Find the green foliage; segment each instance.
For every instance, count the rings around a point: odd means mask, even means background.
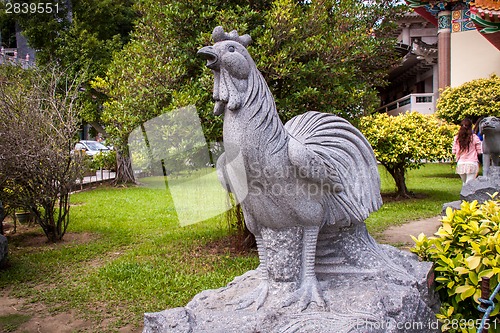
[[[449,208],[435,237],[427,237],[421,233],[418,238],[412,237],[415,242],[415,247],[410,250],[421,258],[434,263],[436,287],[442,303],[438,319],[445,324],[442,330],[449,329],[449,333],[458,332],[469,332],[463,325],[457,329],[451,326],[451,323],[473,321],[481,317],[481,313],[477,310],[478,300],[481,295],[480,284],[482,276],[490,278],[490,289],[493,290],[499,282],[500,264],[500,201],[494,197],[481,205],[476,202],[462,202],[460,210],[454,211]],[[495,309],[491,314],[490,319],[499,321],[500,295],[496,295]],[[495,332],[491,328],[489,332]]]
[[[208,139],[220,138],[222,125],[221,120],[212,116],[211,91],[212,79],[209,71],[203,71],[203,61],[195,54],[201,46],[210,42],[210,34],[216,21],[220,21],[223,14],[228,21],[243,22],[251,20],[257,13],[249,9],[227,4],[223,7],[228,11],[222,12],[214,3],[179,1],[163,4],[145,0],[137,3],[136,8],[142,15],[131,35],[131,42],[125,46],[123,50],[115,55],[105,78],[98,78],[93,83],[93,87],[106,94],[110,99],[105,103],[102,120],[108,127],[111,138],[115,144],[123,150],[129,134],[135,128],[146,121],[166,112],[189,105],[196,105],[205,126],[205,133]]]
[[[465,118],[470,118],[475,119],[484,116],[500,116],[500,76],[493,75],[489,78],[483,78],[470,81],[454,88],[448,87],[442,92],[436,106],[437,110],[436,112],[437,116],[450,122],[459,123]]]
[[[6,2],[0,2],[0,26],[1,46],[8,48],[17,48],[16,42],[15,31],[15,19],[13,15],[5,12]]]
[[[106,95],[109,99],[104,105],[102,118],[116,147],[127,156],[125,144],[129,133],[145,121],[172,110],[190,105],[196,106],[203,125],[204,134],[210,143],[220,141],[222,136],[222,119],[214,116],[212,96],[213,76],[196,53],[202,46],[212,44],[211,33],[215,26],[222,25],[227,32],[235,29],[241,34],[249,33],[254,41],[249,50],[270,86],[284,120],[309,109],[342,114],[351,118],[375,106],[375,86],[382,84],[382,78],[393,59],[393,19],[401,6],[393,6],[390,1],[371,1],[370,5],[357,1],[300,2],[289,0],[263,1],[212,1],[195,2],[183,0],[161,4],[151,0],[140,0],[134,8],[141,14],[129,41],[121,52],[116,53],[106,75],[93,81],[93,87]]]
[[[23,324],[31,319],[31,316],[19,314],[12,314],[8,315],[1,315],[0,318],[0,328],[4,333],[14,332]]]
[[[408,195],[405,180],[405,174],[407,170],[419,168],[427,161],[451,160],[453,156],[451,151],[454,135],[458,127],[439,120],[435,117],[423,115],[417,112],[410,112],[395,116],[391,116],[385,113],[372,115],[361,118],[359,127],[373,148],[376,158],[388,171],[394,178],[400,195]]]
[[[103,170],[116,170],[116,151],[112,150],[113,151],[105,152],[100,152],[93,156],[91,160],[91,169],[96,170],[102,169]]]
[[[385,113],[368,116],[362,118],[360,125],[361,130],[372,146],[377,160],[384,165],[389,165],[404,164],[408,170],[418,168],[423,165],[425,160],[430,161],[434,161],[450,159],[453,157],[451,150],[453,139],[453,135],[458,128],[456,126],[447,124],[432,116],[423,115],[417,112],[411,112],[395,116],[391,116]]]
[[[59,11],[51,13],[24,14],[22,13],[13,15],[20,25],[31,47],[37,49],[37,61],[42,64],[57,62],[72,74],[79,71],[87,66],[93,67],[95,71],[89,70],[92,74],[101,74],[111,59],[112,52],[116,50],[128,40],[128,34],[132,28],[132,22],[136,15],[132,8],[133,0],[72,0],[59,3]],[[68,14],[68,3],[71,3],[71,15]],[[39,0],[33,0],[32,3],[45,3]]]
[[[274,96],[283,120],[287,120],[296,115],[309,110],[339,114],[348,119],[356,119],[359,115],[370,113],[378,105],[375,87],[383,86],[387,70],[395,62],[394,39],[390,36],[395,30],[394,19],[403,6],[394,5],[387,1],[373,1],[369,3],[361,1],[311,1],[306,3],[290,0],[273,1],[271,8],[264,15],[264,24],[250,33],[256,42],[250,49]]]
[[[4,19],[0,14],[0,27],[8,26],[11,20],[17,21],[28,41],[29,45],[37,51],[36,58],[38,64],[46,65],[50,63],[57,63],[70,77],[83,70],[87,72],[90,79],[105,73],[112,58],[113,53],[121,49],[128,40],[129,34],[133,26],[132,21],[137,18],[137,13],[132,9],[134,0],[70,0],[66,1],[57,1],[60,11],[51,13],[23,14],[11,14]],[[81,112],[81,117],[86,121],[91,123],[100,121],[100,107],[102,103],[103,96],[90,88],[88,82],[83,82],[82,86],[85,90],[86,97]],[[47,3],[40,0],[33,0],[29,3]],[[71,8],[69,15],[69,3]]]

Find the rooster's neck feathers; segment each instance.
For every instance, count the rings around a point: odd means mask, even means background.
[[[268,148],[267,150],[272,154],[283,148],[287,142],[287,134],[278,115],[274,99],[265,80],[256,67],[253,67],[248,92],[243,106],[240,112],[249,112],[249,125],[255,127],[250,129],[264,133],[269,133],[269,135],[263,138],[263,144]]]

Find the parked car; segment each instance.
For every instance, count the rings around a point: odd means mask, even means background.
[[[108,152],[111,150],[106,146],[97,141],[89,140],[82,140],[77,143],[76,144],[74,148],[75,151],[80,151],[84,150],[87,155],[92,157],[98,153],[101,152]]]

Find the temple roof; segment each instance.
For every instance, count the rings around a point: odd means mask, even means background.
[[[496,0],[477,0],[470,3],[471,18],[479,32],[492,44],[498,49],[500,50],[500,1]]]
[[[477,8],[480,8],[484,10],[493,11],[500,11],[500,1],[498,0],[477,0],[470,3],[471,8],[473,6]]]
[[[479,32],[491,43],[498,49],[500,50],[500,0],[476,0],[471,2],[460,0],[448,0],[444,1],[434,0],[405,0],[412,9],[433,24],[437,26],[437,16],[439,12],[444,10],[465,9],[470,9],[470,17]]]

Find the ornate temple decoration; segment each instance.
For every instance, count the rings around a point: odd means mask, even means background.
[[[496,33],[500,32],[500,1],[496,0],[477,0],[470,3],[471,17],[477,28],[481,33],[485,34],[489,34]]]
[[[412,51],[411,49],[412,54],[416,55],[418,60],[423,60],[428,65],[437,63],[438,53],[437,45],[435,44],[431,45],[424,42],[420,40],[415,40],[412,44]]]
[[[464,31],[475,30],[476,28],[470,16],[470,9],[467,9],[463,10],[456,10],[452,12],[451,24],[452,26],[452,32],[459,32]]]
[[[467,0],[451,0],[447,1],[427,0],[406,0],[409,6],[415,10],[418,14],[425,18],[440,29],[447,28],[448,23],[451,23],[452,32],[458,32],[476,29],[496,47],[500,50],[500,0],[477,0],[473,1]],[[451,22],[448,21],[449,16],[438,14],[444,11],[452,11]]]

